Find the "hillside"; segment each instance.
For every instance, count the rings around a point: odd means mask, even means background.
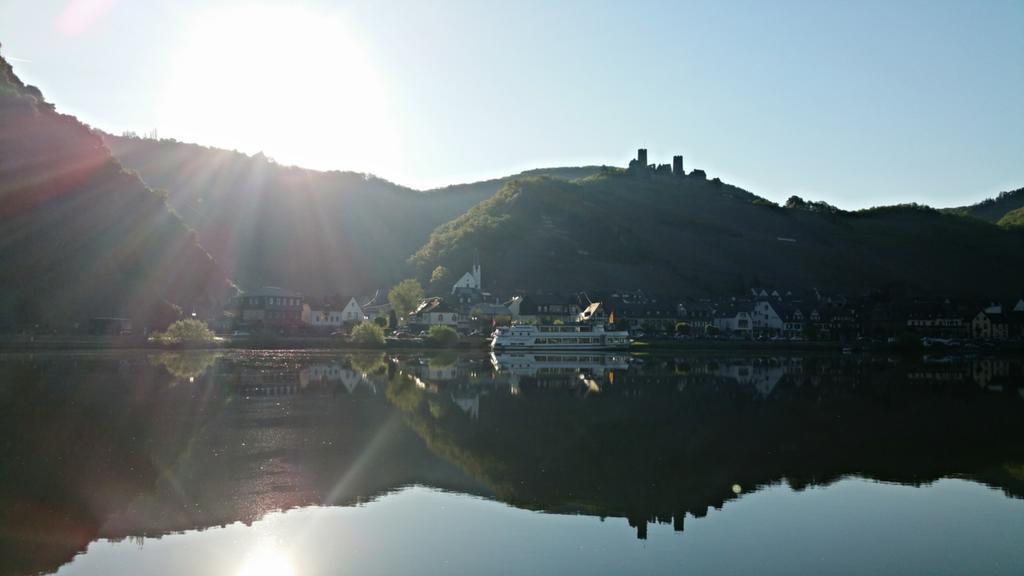
[[[124,171],[99,138],[72,116],[58,114],[35,87],[23,85],[7,62],[0,57],[0,291],[0,325],[71,324],[93,316],[125,315],[141,320],[164,298],[187,309],[222,297],[228,288],[227,280],[182,221],[167,206],[162,195],[146,187],[134,174]]]
[[[373,176],[350,172],[323,172],[279,165],[261,155],[249,155],[174,141],[103,135],[105,141],[122,164],[137,171],[148,185],[168,191],[168,202],[197,233],[201,242],[243,289],[269,285],[283,286],[311,295],[368,293],[407,275],[406,259],[424,244],[432,230],[496,193],[509,179],[505,178],[423,192],[400,186]],[[598,168],[551,169],[542,172],[568,177],[591,174]]]
[[[1021,207],[1006,213],[998,222],[998,225],[1009,228],[1019,228],[1024,227],[1024,207]]]
[[[948,209],[949,212],[969,216],[996,223],[1011,212],[1024,207],[1024,187],[1019,189],[1001,192],[996,198],[990,198],[973,205]]]
[[[1005,230],[987,223],[916,206],[889,207],[852,213],[802,208],[781,208],[733,186],[695,176],[638,178],[612,171],[573,182],[534,177],[511,182],[493,197],[437,230],[411,261],[424,276],[438,264],[456,270],[465,268],[478,248],[482,254],[486,288],[575,291],[581,289],[641,289],[651,292],[694,295],[736,292],[752,285],[821,289],[857,293],[877,288],[918,293],[985,294],[1019,293],[1024,285],[1024,233]]]

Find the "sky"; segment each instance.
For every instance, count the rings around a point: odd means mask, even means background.
[[[509,1],[145,0],[0,0],[0,44],[21,79],[38,86],[57,108],[109,133],[131,131],[253,153],[261,151],[283,164],[366,172],[419,189],[506,175],[535,167],[590,164],[625,165],[641,146],[648,148],[650,162],[669,163],[674,154],[684,154],[686,165],[780,203],[794,194],[851,209],[909,201],[948,206],[972,203],[1024,185],[1024,4],[1021,0],[860,2]]]

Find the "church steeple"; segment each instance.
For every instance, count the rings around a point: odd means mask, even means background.
[[[476,289],[482,290],[481,266],[480,263],[479,252],[477,249],[474,254],[474,259],[473,263],[472,272]]]

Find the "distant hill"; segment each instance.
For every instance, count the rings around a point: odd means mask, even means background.
[[[187,308],[222,297],[228,288],[227,279],[181,220],[168,207],[162,195],[146,187],[134,174],[124,171],[98,137],[72,116],[58,114],[36,88],[22,84],[6,61],[0,58],[0,264],[0,325],[69,324],[93,316],[131,316],[140,321],[154,305],[164,299]]]
[[[969,216],[996,223],[1011,212],[1024,207],[1024,187],[1014,190],[1001,192],[996,198],[990,198],[973,205],[947,209],[948,212]]]
[[[410,261],[424,276],[438,264],[457,270],[466,268],[478,248],[483,259],[485,286],[527,290],[642,289],[651,292],[694,295],[736,292],[752,285],[818,289],[857,293],[874,289],[947,294],[1019,294],[1024,288],[1024,232],[1009,231],[988,223],[918,206],[897,206],[848,213],[817,203],[790,202],[791,208],[779,207],[739,188],[700,176],[639,178],[612,171],[572,182],[536,177],[509,182],[498,194],[436,230]]]
[[[406,259],[424,244],[432,231],[497,192],[509,177],[421,192],[369,175],[350,172],[323,172],[279,165],[261,155],[249,155],[174,141],[103,135],[105,142],[124,165],[137,171],[149,185],[167,190],[169,203],[196,232],[200,241],[244,289],[276,284],[316,296],[368,293],[408,275]],[[552,168],[537,172],[564,177],[594,174],[599,168]]]

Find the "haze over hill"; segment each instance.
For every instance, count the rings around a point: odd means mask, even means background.
[[[241,287],[250,289],[265,285],[285,286],[310,295],[354,294],[369,293],[402,278],[408,272],[404,261],[425,243],[431,231],[496,193],[513,176],[421,192],[373,176],[351,172],[323,172],[279,165],[261,155],[254,156],[173,141],[104,135],[104,140],[124,166],[136,170],[149,185],[168,191],[168,202],[197,233],[201,244],[220,262]],[[537,169],[529,172],[570,179],[598,171],[598,167]]]
[[[188,309],[222,297],[229,290],[226,278],[181,220],[169,210],[162,196],[149,188],[112,158],[100,138],[71,116],[58,114],[36,88],[21,83],[6,60],[0,58],[0,222],[0,323],[34,324],[42,321],[73,322],[92,316],[124,316],[145,317],[156,303],[164,299]]]

